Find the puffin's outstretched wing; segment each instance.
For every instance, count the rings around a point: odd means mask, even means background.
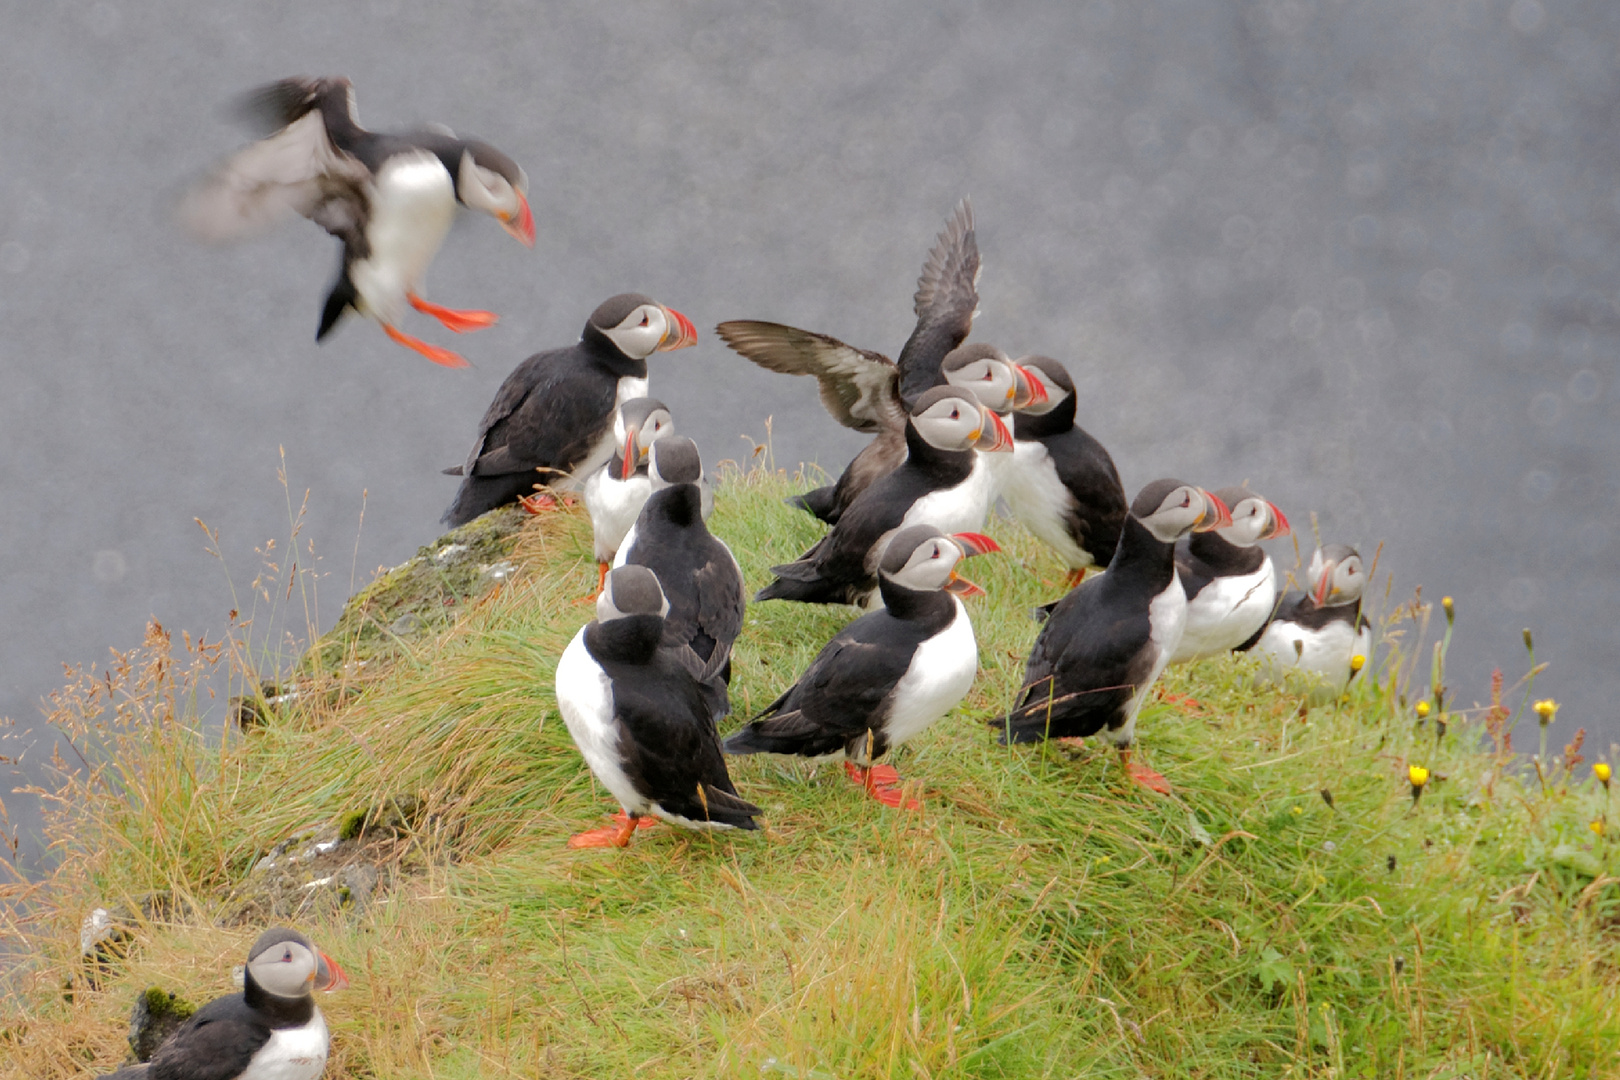
[[[908,407],[919,395],[939,382],[939,366],[944,357],[968,338],[978,306],[977,284],[981,268],[970,201],[964,197],[954,210],[925,261],[913,303],[918,322],[899,355],[900,397]]]
[[[273,133],[228,157],[181,198],[178,220],[198,238],[216,243],[240,240],[262,233],[292,212],[309,218],[346,242],[360,240],[367,211],[366,188],[371,172],[334,139],[321,106],[330,95],[343,95],[345,115],[352,116],[347,79],[287,79],[247,94],[236,111],[246,120]]]
[[[720,323],[716,332],[730,348],[766,369],[792,375],[813,375],[819,382],[822,401],[829,412],[845,426],[867,433],[904,425],[906,415],[897,395],[898,370],[893,362],[878,352],[854,348],[832,337],[771,322],[742,320]]]

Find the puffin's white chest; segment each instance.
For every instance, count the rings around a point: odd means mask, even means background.
[[[567,491],[579,490],[596,471],[605,465],[619,447],[614,434],[613,411],[628,400],[647,396],[648,381],[645,377],[623,376],[617,382],[614,408],[603,418],[606,422],[604,429],[583,461],[578,464],[570,475],[556,478],[549,486],[556,490]]]
[[[322,1073],[328,1056],[329,1036],[325,1020],[317,1009],[310,1022],[301,1027],[275,1030],[264,1046],[256,1053],[240,1076],[240,1080],[316,1080]]]
[[[985,461],[986,454],[976,452],[970,475],[955,486],[931,492],[914,502],[904,516],[900,528],[920,523],[931,524],[948,534],[962,531],[976,532],[984,528],[995,492],[995,482],[991,469]]]
[[[637,791],[624,771],[618,745],[618,726],[614,721],[611,681],[586,648],[583,627],[571,641],[558,661],[555,679],[556,699],[565,724],[591,770],[627,812],[646,813],[651,807]]]
[[[612,562],[651,494],[651,479],[645,475],[633,475],[625,479],[613,479],[605,466],[592,473],[584,486],[584,500],[592,522],[595,556],[599,562]]]
[[[1263,625],[1273,610],[1277,592],[1272,562],[1267,556],[1259,568],[1248,574],[1213,579],[1189,602],[1184,634],[1171,659],[1171,663],[1181,663],[1227,652],[1246,641]]]
[[[914,652],[910,666],[893,691],[891,711],[884,725],[884,733],[891,746],[899,745],[921,732],[958,704],[971,687],[977,671],[977,646],[970,620],[960,600],[953,596],[955,614],[950,624],[937,634],[921,643]]]
[[[1055,549],[1068,567],[1078,569],[1092,565],[1094,561],[1070,536],[1064,515],[1073,503],[1073,497],[1059,477],[1046,446],[1038,440],[1021,440],[1015,443],[1010,466],[1002,473],[1000,494],[1016,518],[1037,537]],[[1103,554],[1102,561],[1106,562],[1111,553]]]
[[[1366,656],[1371,645],[1370,630],[1354,626],[1347,620],[1336,619],[1320,629],[1311,629],[1292,622],[1274,621],[1269,625],[1253,650],[1262,657],[1262,674],[1274,681],[1280,680],[1289,669],[1307,672],[1335,690],[1343,688],[1351,678],[1350,659],[1356,653]]]
[[[1179,644],[1185,629],[1188,607],[1184,591],[1177,574],[1173,574],[1169,586],[1149,602],[1149,640],[1147,646],[1153,657],[1151,671],[1127,704],[1125,723],[1110,734],[1117,746],[1129,746],[1134,739],[1134,727],[1138,713],[1149,692],[1169,662],[1171,656]]]
[[[391,325],[403,318],[407,291],[420,291],[422,277],[443,242],[453,221],[456,205],[452,179],[438,158],[424,150],[395,155],[387,161],[372,182],[369,219],[364,231],[371,250],[366,258],[353,263],[348,270],[366,312]]]

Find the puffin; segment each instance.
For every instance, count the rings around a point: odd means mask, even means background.
[[[877,573],[884,606],[849,623],[826,644],[793,686],[724,743],[727,754],[771,753],[813,758],[843,755],[847,774],[874,798],[893,808],[901,806],[900,778],[892,766],[873,764],[890,750],[914,737],[955,707],[971,687],[977,671],[977,646],[971,622],[959,596],[981,594],[984,590],[955,573],[960,559],[999,549],[988,537],[973,533],[948,534],[928,523],[899,529],[884,549]]]
[[[1234,651],[1255,638],[1274,611],[1277,593],[1272,559],[1258,546],[1262,541],[1289,536],[1292,530],[1285,516],[1273,503],[1241,487],[1227,487],[1214,493],[1229,508],[1232,525],[1212,531],[1196,532],[1176,543],[1175,565],[1189,605],[1182,639],[1169,660],[1173,665]]]
[[[106,1075],[112,1080],[316,1080],[324,1070],[330,1043],[327,1025],[315,1001],[314,991],[334,992],[349,985],[344,969],[296,930],[275,927],[262,933],[249,951],[241,992],[213,1000],[196,1011],[162,1043],[147,1063],[125,1067]]]
[[[274,82],[245,95],[238,108],[243,118],[265,132],[265,137],[228,157],[183,197],[178,211],[181,223],[202,240],[220,242],[242,239],[263,231],[291,210],[314,221],[342,242],[341,268],[324,304],[315,339],[323,340],[348,310],[376,319],[390,339],[445,367],[467,367],[467,362],[455,352],[423,341],[399,329],[407,304],[458,333],[482,329],[497,321],[492,312],[445,308],[423,298],[422,278],[446,237],[459,204],[489,214],[525,246],[534,246],[535,230],[524,171],[509,157],[484,141],[458,138],[446,128],[435,127],[399,134],[372,133],[359,126],[349,79],[294,77]]]
[[[1001,743],[1030,743],[1052,738],[1084,738],[1104,731],[1117,748],[1130,779],[1161,793],[1170,790],[1162,775],[1130,760],[1136,717],[1144,699],[1178,645],[1186,622],[1187,600],[1174,563],[1176,541],[1195,530],[1207,531],[1231,525],[1230,512],[1214,494],[1175,479],[1161,479],[1144,486],[1130,505],[1115,552],[1104,573],[1078,585],[1056,604],[1031,649],[1016,706],[991,724],[999,728]]]
[[[795,562],[771,568],[778,578],[757,593],[755,600],[783,599],[811,603],[846,603],[865,607],[881,598],[879,567],[885,544],[898,529],[925,522],[949,533],[975,533],[983,529],[994,493],[980,453],[1008,452],[1012,447],[1012,434],[994,411],[980,404],[972,393],[950,385],[929,389],[917,399],[905,429],[907,456],[901,465],[863,491],[827,534]]]
[[[702,688],[674,649],[662,644],[669,603],[656,575],[644,566],[626,566],[611,570],[596,601],[596,619],[577,632],[557,663],[557,707],[587,765],[623,808],[613,827],[580,833],[568,840],[568,847],[625,847],[635,830],[657,818],[691,829],[756,829],[760,808],[736,794]]]
[[[730,348],[762,367],[778,373],[815,376],[825,408],[844,426],[866,433],[892,432],[888,441],[878,440],[859,453],[835,483],[789,498],[788,502],[833,525],[865,486],[893,469],[904,455],[903,431],[907,414],[919,395],[941,382],[940,365],[945,356],[968,338],[977,309],[980,263],[970,202],[965,197],[956,207],[925,260],[914,299],[915,325],[896,362],[879,352],[853,347],[827,335],[770,322],[737,319],[719,324],[715,331]]]
[[[703,688],[716,722],[728,713],[732,647],[743,626],[746,598],[741,568],[727,545],[706,529],[701,457],[692,439],[671,436],[652,445],[649,468],[652,493],[617,554],[614,566],[640,565],[652,570],[661,584],[668,606],[663,625],[663,645],[674,649]]]
[[[592,523],[594,554],[599,568],[598,593],[620,546],[652,492],[652,483],[648,471],[649,450],[657,440],[674,433],[674,423],[668,407],[651,397],[640,397],[621,403],[615,413],[613,436],[615,451],[606,464],[589,475],[583,487],[583,500]]]
[[[1049,357],[1034,355],[1020,358],[1017,368],[1043,385],[1028,404],[1019,408],[1012,424],[1015,442],[1011,466],[1000,471],[1000,495],[1014,515],[1030,532],[1053,548],[1068,568],[1067,586],[1079,585],[1089,567],[1105,564],[1113,557],[1127,513],[1127,500],[1116,466],[1104,447],[1076,423],[1076,386],[1062,363]]]
[[[696,331],[687,317],[638,293],[623,293],[602,302],[589,317],[579,342],[569,347],[535,354],[518,365],[502,384],[480,422],[478,433],[465,463],[443,471],[464,479],[442,521],[453,528],[495,508],[520,501],[532,511],[556,504],[549,495],[533,492],[538,485],[557,492],[574,491],[612,456],[617,442],[613,426],[618,404],[647,394],[647,358],[655,352],[670,351],[696,344]]]
[[[1253,640],[1252,649],[1262,657],[1262,671],[1268,679],[1278,682],[1289,669],[1310,672],[1336,692],[1343,689],[1358,673],[1352,666],[1352,656],[1369,657],[1372,644],[1370,623],[1361,612],[1361,598],[1368,577],[1358,552],[1349,545],[1331,544],[1314,551],[1307,570],[1310,592],[1291,592],[1282,599],[1275,614]]]

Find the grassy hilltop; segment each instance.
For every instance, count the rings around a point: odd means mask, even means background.
[[[613,809],[574,749],[552,699],[553,663],[591,609],[576,602],[596,581],[587,519],[577,510],[523,523],[498,592],[431,618],[351,615],[305,663],[297,696],[266,707],[264,722],[220,745],[193,733],[190,668],[252,653],[242,642],[189,650],[157,633],[110,671],[63,693],[58,720],[120,755],[69,788],[55,834],[63,864],[23,927],[34,961],[0,1011],[0,1076],[83,1077],[118,1064],[135,995],[154,984],[198,1002],[231,990],[231,971],[262,924],[241,899],[267,849],[306,830],[337,830],[378,867],[383,882],[364,904],[341,888],[294,919],[349,969],[353,987],[321,1001],[334,1033],[329,1077],[753,1077],[772,1078],[1275,1077],[1547,1078],[1620,1076],[1620,862],[1592,824],[1614,818],[1590,768],[1549,751],[1539,772],[1502,739],[1526,687],[1492,710],[1490,687],[1459,687],[1421,724],[1414,706],[1429,694],[1434,643],[1424,610],[1407,604],[1383,627],[1384,643],[1348,700],[1310,707],[1303,692],[1251,688],[1236,657],[1171,672],[1139,723],[1142,753],[1175,787],[1165,798],[1126,786],[1112,751],[997,747],[983,722],[1010,702],[1037,628],[1027,610],[1057,594],[1058,562],[1015,524],[990,523],[1006,551],[964,567],[990,594],[969,602],[980,641],[982,675],[964,704],[898,755],[925,807],[893,812],[864,797],[841,772],[756,757],[731,763],[742,794],[765,808],[764,833],[710,838],[657,826],[620,851],[568,851],[563,842]],[[780,503],[791,482],[765,471],[725,477],[712,527],[739,555],[751,590],[816,536],[820,526]],[[738,715],[771,701],[851,612],[772,602],[751,608],[734,667]],[[129,908],[134,944],[90,984],[78,947],[79,920],[94,906]],[[1407,767],[1427,767],[1431,779],[1415,807]],[[284,578],[260,594],[271,609],[293,588]],[[1556,749],[1576,726],[1560,717],[1547,732]],[[1451,711],[1451,696],[1488,707]]]

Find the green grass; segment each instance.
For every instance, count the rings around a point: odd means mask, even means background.
[[[1507,712],[1451,711],[1443,740],[1405,705],[1430,689],[1410,676],[1428,612],[1407,606],[1349,700],[1309,708],[1303,690],[1256,688],[1238,657],[1171,672],[1163,689],[1197,701],[1152,700],[1139,723],[1140,753],[1174,785],[1168,799],[1127,786],[1111,752],[998,747],[983,722],[1010,702],[1036,630],[1027,609],[1055,595],[1058,562],[1013,524],[991,523],[1005,550],[964,568],[990,595],[970,602],[981,647],[981,677],[962,706],[897,755],[925,809],[898,813],[868,800],[836,770],[759,757],[732,762],[741,793],[764,808],[764,833],[714,837],[662,827],[640,832],[626,851],[568,851],[563,842],[613,808],[574,750],[552,700],[554,659],[591,611],[576,602],[596,580],[583,512],[531,520],[511,556],[521,569],[497,596],[465,605],[443,630],[332,665],[328,690],[220,749],[189,729],[185,656],[156,637],[116,675],[64,694],[58,718],[120,755],[70,790],[56,834],[63,864],[22,935],[32,950],[31,974],[5,1004],[0,1073],[34,1077],[81,1076],[116,1064],[134,995],[155,984],[199,1002],[223,991],[256,927],[218,927],[224,896],[271,843],[309,824],[336,823],[393,795],[417,795],[428,812],[386,904],[304,927],[350,970],[352,989],[322,1001],[335,1034],[330,1076],[383,1077],[1578,1077],[1620,1075],[1620,890],[1614,857],[1589,824],[1607,817],[1606,793],[1585,768],[1545,762],[1545,783],[1483,730]],[[851,611],[772,603],[752,608],[736,655],[734,697],[740,715],[773,699]],[[814,521],[780,504],[786,478],[728,475],[712,526],[738,553],[751,589],[818,535]],[[60,993],[77,972],[77,922],[92,905],[166,889],[179,901],[97,992]],[[1410,762],[1436,774],[1415,807],[1405,773]]]

